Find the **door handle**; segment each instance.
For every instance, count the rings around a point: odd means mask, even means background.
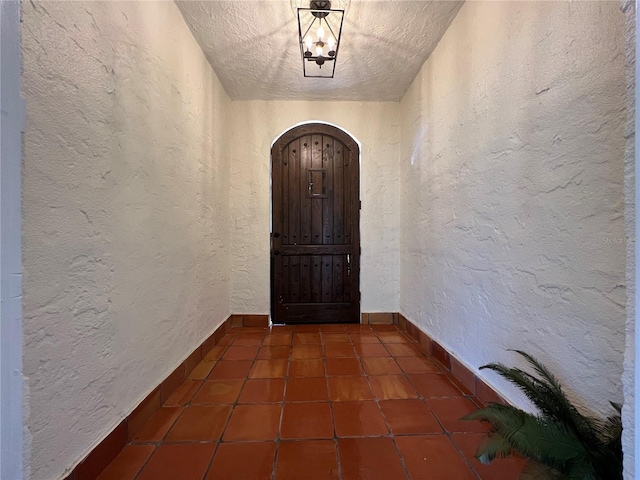
[[[280,255],[280,251],[278,250],[274,250],[274,255]]]
[[[272,235],[276,238],[279,238],[280,234],[277,232],[276,232]]]
[[[350,254],[348,254],[346,255],[347,267],[347,276],[350,276],[351,274],[351,269]]]

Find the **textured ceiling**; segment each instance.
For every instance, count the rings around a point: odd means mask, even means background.
[[[297,19],[288,0],[223,1],[219,0],[177,0],[178,6],[228,94],[235,100],[249,100],[253,99],[395,101],[401,98],[451,22],[462,5],[462,1],[385,1],[353,0],[344,20],[342,39],[334,79],[303,78],[298,39]]]

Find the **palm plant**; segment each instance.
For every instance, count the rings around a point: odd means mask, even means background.
[[[525,352],[514,350],[526,359],[538,376],[532,375],[518,368],[509,368],[499,363],[491,363],[480,368],[493,370],[521,389],[537,408],[540,413],[532,414],[512,406],[493,403],[486,407],[463,417],[464,420],[477,420],[491,424],[491,432],[479,447],[475,458],[486,464],[497,458],[520,454],[528,460],[519,479],[588,480],[613,480],[622,478],[621,405],[610,403],[617,413],[603,421],[581,414],[568,399],[557,379],[541,363]]]

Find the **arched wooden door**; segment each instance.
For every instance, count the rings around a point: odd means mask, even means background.
[[[272,171],[271,295],[273,323],[358,323],[360,315],[359,279],[360,275],[359,188],[359,148],[354,139],[336,127],[323,124],[307,124],[290,129],[276,141],[271,149]]]

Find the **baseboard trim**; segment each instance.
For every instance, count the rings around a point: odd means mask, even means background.
[[[398,313],[394,312],[376,312],[364,313],[364,311],[361,315],[361,324],[398,324]]]
[[[269,314],[233,314],[230,318],[232,327],[269,327]]]
[[[95,480],[102,472],[157,411],[166,400],[184,381],[207,354],[233,326],[233,315],[226,320],[170,374],[142,400],[138,406],[124,419],[66,476],[63,480]],[[244,317],[263,317],[259,316],[245,315]],[[248,324],[256,319],[250,318]]]
[[[463,391],[468,394],[473,395],[481,402],[485,405],[489,403],[499,403],[506,404],[508,403],[501,395],[469,369],[445,348],[418,327],[415,323],[408,319],[403,314],[397,313],[397,324],[400,329],[406,331],[408,335],[415,339],[418,343],[423,352],[434,357],[443,369],[450,373],[459,383],[458,387],[464,387]]]
[[[234,314],[230,316],[233,327],[265,327],[269,326],[269,314]],[[398,323],[398,312],[370,312],[368,313],[362,312],[360,324],[394,324]]]

